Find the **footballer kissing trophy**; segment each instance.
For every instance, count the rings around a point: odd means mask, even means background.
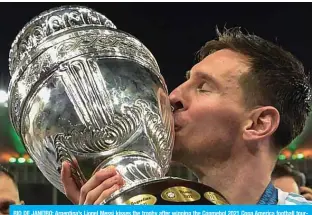
[[[70,162],[72,174],[78,186],[82,186],[96,171],[109,166],[115,166],[125,181],[125,185],[102,203],[105,204],[227,204],[226,200],[215,190],[199,183],[172,177],[165,177],[170,163],[174,137],[173,121],[167,88],[156,61],[150,51],[137,39],[129,34],[117,29],[113,23],[103,15],[89,8],[78,6],[65,6],[46,11],[32,19],[18,34],[12,45],[9,58],[9,66],[11,78],[9,89],[9,111],[12,124],[22,140],[27,151],[45,177],[59,190],[64,193],[60,175],[62,161]]]

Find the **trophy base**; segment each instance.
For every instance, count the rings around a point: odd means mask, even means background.
[[[220,205],[229,204],[225,198],[218,192],[210,187],[204,185],[197,182],[171,177],[165,177],[165,178],[149,180],[149,181],[142,183],[118,193],[111,198],[107,199],[107,201],[103,204],[114,205],[186,205],[190,204],[195,205]]]

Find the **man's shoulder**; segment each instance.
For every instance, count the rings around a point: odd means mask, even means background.
[[[291,193],[285,192],[279,189],[278,190],[278,204],[281,205],[312,205],[312,201],[310,201],[306,200],[303,196],[293,193]]]

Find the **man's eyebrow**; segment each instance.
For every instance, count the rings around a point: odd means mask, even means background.
[[[197,78],[201,78],[214,83],[216,83],[218,82],[214,79],[216,78],[214,78],[208,74],[204,72],[199,71],[195,71],[193,75]],[[185,76],[187,80],[190,79],[191,73],[191,71],[189,70],[187,71]]]

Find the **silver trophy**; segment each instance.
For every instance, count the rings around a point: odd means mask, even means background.
[[[68,6],[51,9],[35,17],[20,31],[12,45],[9,58],[9,68],[12,79],[9,88],[9,111],[12,123],[23,142],[27,151],[45,177],[59,190],[64,193],[60,177],[61,163],[66,160],[71,163],[73,175],[78,186],[82,186],[96,171],[114,165],[125,181],[125,186],[107,199],[103,204],[156,204],[187,202],[196,203],[203,199],[216,205],[224,200],[210,188],[202,195],[202,185],[180,179],[165,177],[169,167],[174,138],[173,119],[166,85],[155,59],[149,50],[137,39],[131,35],[116,29],[115,25],[103,15],[89,8],[78,6]]]

